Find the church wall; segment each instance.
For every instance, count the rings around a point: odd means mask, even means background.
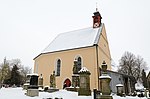
[[[72,50],[63,51],[52,53],[43,54],[38,57],[35,60],[35,65],[34,70],[35,74],[36,72],[40,75],[41,73],[43,76],[44,82],[44,86],[48,85],[49,87],[50,73],[51,75],[54,69],[55,71],[56,61],[58,59],[62,60],[61,61],[61,69],[60,76],[56,77],[56,83],[57,87],[61,89],[63,87],[63,83],[68,77],[71,80],[73,72],[72,71],[73,67],[73,63],[76,56],[80,56],[82,59],[82,66],[88,67],[87,68],[91,73],[91,77],[90,75],[91,81],[90,80],[91,89],[96,88],[97,88],[98,84],[97,86],[98,79],[97,72],[96,55],[96,51],[95,46],[93,47],[89,47],[80,49],[76,49]],[[36,69],[37,67],[35,66],[38,66],[38,69]]]

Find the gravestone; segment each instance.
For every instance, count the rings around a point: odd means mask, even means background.
[[[90,77],[91,73],[89,71],[86,67],[82,67],[82,68],[79,72],[80,85],[78,93],[79,97],[80,95],[85,96],[90,96],[91,95],[90,84]]]
[[[77,60],[75,58],[74,63],[73,69],[72,82],[72,87],[77,88],[75,87],[79,87],[79,75],[77,67]]]
[[[43,89],[43,79],[42,74],[41,74],[38,80],[38,82],[39,90],[42,91]]]
[[[102,69],[103,73],[102,74],[99,78],[101,83],[101,90],[102,96],[101,94],[100,98],[97,99],[114,99],[112,98],[114,97],[110,96],[111,92],[109,84],[110,84],[111,78],[107,73],[107,63],[106,65],[105,60],[102,64]]]
[[[28,87],[26,95],[31,96],[31,97],[38,96],[39,95],[38,84],[38,74],[31,74],[30,77],[30,85]]]
[[[50,75],[50,88],[47,90],[46,91],[51,93],[52,92],[59,91],[58,87],[57,89],[56,86],[56,80],[55,71],[52,72],[54,73]]]
[[[27,90],[29,85],[30,85],[30,78],[31,74],[27,74],[26,77],[26,81],[24,85],[23,84],[23,89],[26,90]]]
[[[66,87],[66,90],[71,91],[75,91],[76,93],[79,89],[79,75],[77,66],[78,66],[77,60],[75,58],[73,67],[72,72],[73,70],[72,80],[72,86],[70,87]]]
[[[124,95],[123,92],[124,94],[123,85],[122,84],[118,84],[116,85],[117,91],[117,95],[119,96],[123,96]]]
[[[55,71],[52,72],[54,73],[50,75],[50,87],[52,88],[56,88],[56,80],[55,75]]]
[[[99,90],[95,89],[93,89],[93,93],[94,99],[99,99],[101,94],[101,92]]]

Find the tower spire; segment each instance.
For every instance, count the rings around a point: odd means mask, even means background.
[[[93,28],[95,28],[100,27],[101,23],[101,20],[102,18],[98,10],[97,3],[96,1],[96,12],[92,13],[95,15],[91,17],[93,17]]]

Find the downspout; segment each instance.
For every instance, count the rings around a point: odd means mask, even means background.
[[[99,69],[99,63],[98,59],[99,61],[98,52],[98,44],[94,44],[96,48],[96,57],[97,69],[97,73],[98,85],[98,90],[100,90],[100,86],[99,77],[100,76]]]

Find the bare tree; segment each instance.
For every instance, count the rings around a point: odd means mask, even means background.
[[[26,66],[25,68],[25,66],[21,66],[20,71],[20,72],[22,76],[22,84],[25,83],[25,82],[27,78],[27,74],[30,74],[32,70],[33,69]]]
[[[144,69],[142,71],[142,76],[141,77],[143,85],[145,88],[148,88],[147,82],[146,73]]]
[[[19,59],[11,59],[13,60],[9,60],[9,63],[11,68],[15,65],[17,65],[18,68],[21,68],[22,67],[21,60]]]
[[[147,69],[146,64],[146,63],[142,57],[138,56],[137,57],[133,54],[129,52],[125,52],[121,58],[119,64],[118,72],[128,75],[134,76],[136,80],[137,81],[141,76],[142,69],[146,69],[145,70]]]

